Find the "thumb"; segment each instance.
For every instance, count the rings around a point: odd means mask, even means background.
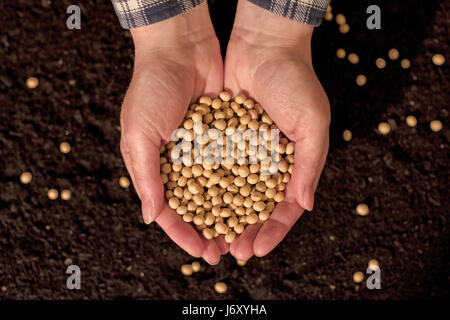
[[[307,136],[296,138],[294,168],[292,174],[292,182],[296,187],[297,192],[296,197],[298,204],[306,210],[311,211],[314,205],[314,195],[320,176],[320,175],[325,163],[329,142],[328,129],[317,132],[311,133]]]
[[[160,175],[159,145],[161,140],[158,134],[153,130],[149,130],[143,131],[133,127],[128,129],[123,127],[123,144],[122,153],[127,163],[127,167],[130,172],[131,177],[142,204],[142,211],[144,222],[148,224],[155,220],[162,209],[164,191]]]

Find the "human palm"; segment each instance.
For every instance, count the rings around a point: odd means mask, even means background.
[[[305,209],[312,210],[315,190],[326,159],[329,141],[328,132],[330,115],[328,99],[313,70],[311,61],[310,44],[311,27],[301,26],[307,28],[306,32],[298,32],[294,39],[287,37],[285,33],[278,33],[276,28],[281,28],[285,23],[287,28],[291,28],[291,24],[299,24],[274,15],[252,5],[244,5],[240,2],[233,31],[228,45],[225,66],[224,86],[235,94],[243,91],[259,102],[285,135],[291,140],[296,142],[294,168],[291,179],[286,188],[284,201],[278,204],[268,221],[249,226],[239,238],[231,244],[230,251],[237,259],[246,260],[253,255],[262,256],[271,251],[283,238],[301,215]],[[270,28],[271,19],[276,20],[274,28]],[[267,32],[263,31],[266,25],[269,28]],[[258,21],[264,22],[258,26]]]

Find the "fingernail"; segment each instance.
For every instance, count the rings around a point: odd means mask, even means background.
[[[220,257],[219,260],[216,262],[215,263],[207,260],[204,258],[202,259],[207,263],[212,266],[218,265],[220,263],[221,259]]]
[[[305,189],[303,196],[303,206],[305,210],[311,211],[313,210],[314,202],[314,193],[312,187],[309,187]]]
[[[143,217],[144,223],[148,225],[152,223],[152,222],[151,218],[147,217],[149,216],[143,215]]]
[[[143,202],[142,206],[143,216],[144,223],[149,224],[151,224],[154,220],[152,216],[154,209],[152,201],[150,199]]]

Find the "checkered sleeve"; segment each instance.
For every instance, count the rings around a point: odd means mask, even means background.
[[[320,25],[325,14],[328,6],[331,0],[248,0],[249,2],[268,10],[273,13],[290,19],[299,22],[310,25],[316,26]]]
[[[126,29],[149,25],[157,22],[165,20],[177,15],[188,11],[208,0],[111,0],[121,26]]]

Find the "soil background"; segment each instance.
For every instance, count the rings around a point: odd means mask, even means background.
[[[80,1],[82,16],[81,30],[68,30],[66,9],[73,1],[49,1],[8,0],[0,2],[0,252],[0,299],[345,299],[447,299],[449,294],[448,171],[448,152],[450,133],[448,129],[449,73],[450,1],[420,0],[362,1],[332,0],[333,13],[345,13],[351,32],[340,35],[336,22],[325,21],[315,32],[313,39],[313,57],[316,71],[328,94],[332,105],[331,148],[318,190],[314,212],[303,215],[280,245],[265,258],[251,258],[245,267],[239,267],[230,255],[223,257],[219,265],[212,267],[202,263],[202,271],[186,278],[179,271],[180,265],[194,260],[173,243],[158,226],[143,224],[139,201],[133,188],[124,191],[118,184],[119,177],[127,174],[119,149],[119,120],[120,106],[132,75],[133,47],[129,32],[121,28],[109,1]],[[222,44],[225,49],[233,19],[235,0],[214,1],[212,15]],[[367,290],[365,283],[355,284],[351,276],[357,271],[365,272],[369,259],[378,259],[381,270],[381,290]],[[369,4],[379,4],[382,15],[382,30],[368,30],[366,9]],[[67,290],[66,267],[70,263],[81,267],[81,290]],[[411,59],[411,68],[403,71],[399,62],[387,59],[387,51],[395,46],[401,57]],[[49,188],[72,190],[72,199],[50,201],[46,194]],[[353,65],[337,58],[335,52],[339,47],[359,55],[360,63]],[[394,130],[384,137],[376,131],[380,121],[388,121]],[[443,53],[448,61],[440,68],[431,63],[433,53]],[[364,217],[356,215],[355,206],[362,202],[369,204],[370,214]],[[212,287],[219,280],[229,284],[227,293],[219,296]],[[33,182],[23,186],[18,180],[22,171],[32,171]],[[32,91],[24,83],[29,76],[38,76],[41,85]],[[443,129],[435,134],[428,125],[434,118],[442,121]],[[362,72],[369,80],[364,87],[355,86],[355,77]],[[412,129],[405,124],[406,115],[416,115],[418,126]],[[59,143],[69,141],[73,150],[68,154],[59,153]],[[388,66],[381,71],[375,67],[375,58],[386,57]],[[353,138],[349,143],[341,138],[344,129],[352,130]]]

